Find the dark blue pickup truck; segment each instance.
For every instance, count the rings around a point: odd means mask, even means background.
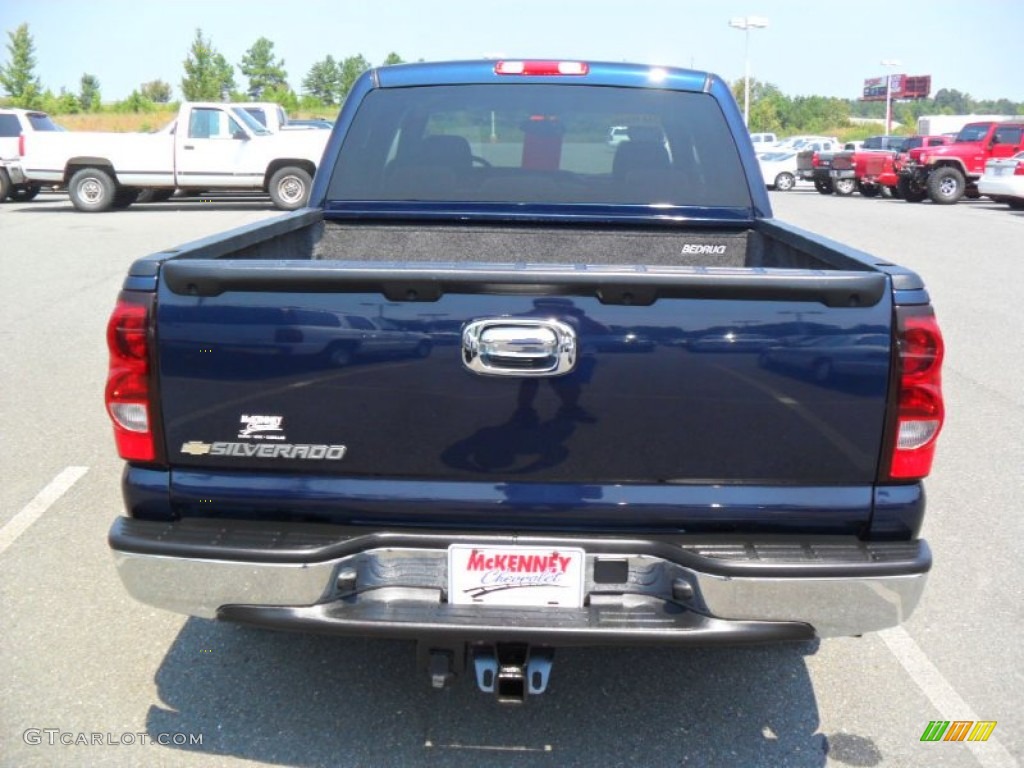
[[[944,347],[923,283],[915,273],[775,220],[742,119],[725,82],[708,73],[620,64],[548,61],[487,61],[386,67],[363,75],[344,105],[314,184],[312,207],[141,259],[133,265],[109,324],[110,369],[106,400],[122,458],[125,510],[108,535],[120,575],[132,596],[161,608],[260,627],[412,639],[435,687],[468,670],[481,689],[515,702],[545,690],[556,646],[751,643],[858,634],[897,625],[915,609],[932,559],[919,533],[925,506],[924,487],[944,413],[939,376]]]

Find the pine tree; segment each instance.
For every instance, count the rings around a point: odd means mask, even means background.
[[[98,78],[91,74],[86,73],[82,75],[80,82],[80,91],[78,99],[81,110],[87,112],[96,112],[100,110],[101,106],[100,84]]]
[[[204,39],[201,29],[197,29],[190,51],[184,62],[185,76],[181,82],[181,90],[186,101],[214,101],[221,100],[235,88],[233,69],[221,53],[216,52],[208,38]]]
[[[274,43],[265,37],[260,37],[246,53],[243,57],[239,67],[240,71],[249,81],[248,93],[251,98],[258,100],[262,100],[264,93],[269,89],[278,89],[282,87],[287,87],[287,74],[284,68],[284,60],[276,60],[273,51]]]
[[[315,98],[325,105],[333,105],[337,103],[339,95],[340,73],[338,65],[329,54],[324,60],[315,63],[311,68],[303,81],[303,88],[306,93]]]
[[[16,106],[27,108],[36,108],[40,104],[42,96],[41,82],[35,74],[36,60],[34,54],[34,43],[27,24],[22,24],[13,32],[8,32],[9,42],[7,46],[10,56],[9,62],[0,67],[0,84],[9,95]]]
[[[346,57],[339,66],[339,94],[341,101],[345,98],[351,90],[357,78],[364,72],[371,68],[370,63],[360,53],[355,56]]]

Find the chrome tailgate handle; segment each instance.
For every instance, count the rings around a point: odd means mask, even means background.
[[[472,372],[483,375],[524,377],[535,376],[559,376],[571,372],[576,364],[577,352],[577,340],[575,331],[570,325],[557,320],[545,319],[493,318],[475,321],[464,327],[462,334],[463,364]]]

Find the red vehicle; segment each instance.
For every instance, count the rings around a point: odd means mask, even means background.
[[[904,138],[896,150],[876,150],[868,148],[859,150],[854,153],[843,153],[833,157],[833,175],[837,193],[843,194],[840,178],[852,174],[857,190],[866,197],[874,197],[880,194],[899,197],[898,185],[899,171],[908,158],[911,150],[921,147],[933,147],[952,143],[952,137],[940,135],[934,136],[911,136]]]
[[[944,136],[911,136],[907,137],[874,137],[875,141],[868,139],[860,150],[837,153],[832,158],[830,174],[835,192],[840,195],[850,195],[855,190],[867,197],[874,197],[880,194],[898,196],[897,187],[899,169],[906,160],[911,149],[924,146],[937,146],[951,142],[952,138]],[[878,145],[881,139],[893,140]]]
[[[952,204],[964,197],[978,197],[977,184],[989,159],[1008,157],[1024,149],[1024,122],[999,122],[987,121],[966,124],[960,131],[953,142],[944,146],[911,149],[908,159],[898,171],[898,189],[902,197],[909,202],[920,202],[927,197],[937,204]]]

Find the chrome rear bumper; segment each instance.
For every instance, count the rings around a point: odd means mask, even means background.
[[[690,540],[685,537],[526,536],[432,532],[369,532],[365,529],[226,521],[151,522],[120,518],[109,533],[118,571],[128,591],[140,602],[181,613],[281,628],[391,637],[458,636],[476,640],[524,640],[554,644],[613,644],[744,642],[854,635],[894,626],[905,620],[917,606],[932,560],[925,541],[867,543],[855,540],[753,541]],[[447,547],[453,543],[582,547],[587,553],[584,606],[579,609],[548,608],[526,609],[451,605],[447,601]]]

